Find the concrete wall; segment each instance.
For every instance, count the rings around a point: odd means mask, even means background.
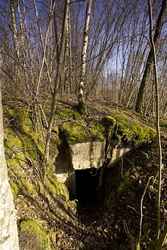
[[[101,167],[104,160],[104,154],[105,144],[102,142],[87,142],[85,143],[80,143],[70,146],[72,154],[72,165],[74,170],[84,169],[93,168],[91,167],[97,168]]]
[[[83,143],[79,143],[72,145],[69,146],[66,153],[64,152],[60,152],[57,158],[56,165],[56,175],[59,181],[65,183],[69,186],[71,190],[75,190],[75,170],[82,170],[92,168],[98,168],[102,167],[103,164],[105,159],[105,143],[103,142],[87,142]],[[115,147],[110,149],[111,153],[110,151],[108,155],[109,159],[109,166],[122,157],[128,152],[129,152],[131,148],[127,147],[122,147],[115,146]]]

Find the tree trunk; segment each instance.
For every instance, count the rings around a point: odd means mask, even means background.
[[[146,84],[147,77],[150,71],[151,66],[153,61],[153,48],[151,47],[148,55],[146,64],[145,68],[141,82],[138,93],[135,109],[136,112],[141,112],[142,104],[143,102],[144,92]],[[167,1],[165,0],[163,0],[162,3],[161,7],[155,27],[155,33],[153,37],[153,41],[156,46],[156,44],[158,39],[160,35],[162,23],[163,16],[166,10],[167,5]]]
[[[16,17],[16,8],[17,4],[16,4],[15,0],[10,0],[10,10],[11,24],[13,36],[13,40],[15,52],[18,60],[19,56],[19,51],[18,36],[17,26],[16,22],[17,24]]]
[[[61,39],[57,57],[57,70],[56,75],[54,81],[54,86],[51,104],[50,113],[50,117],[48,122],[48,126],[46,138],[45,148],[44,159],[43,174],[45,177],[45,169],[47,164],[49,160],[49,148],[51,137],[52,128],[54,123],[54,118],[56,107],[56,100],[58,89],[59,89],[62,82],[61,80],[61,76],[62,70],[61,72],[62,64],[61,66],[62,62],[61,60],[62,58],[63,47],[65,34],[65,27],[67,22],[68,14],[68,8],[70,1],[71,0],[67,0],[65,1],[64,10],[64,15],[62,29]]]
[[[162,153],[161,144],[160,127],[159,108],[159,85],[158,80],[157,69],[156,54],[154,41],[152,33],[153,26],[152,13],[152,5],[151,0],[148,0],[149,12],[150,30],[150,38],[151,46],[153,54],[153,64],[155,88],[155,92],[156,110],[156,124],[157,140],[157,144],[159,160],[158,179],[158,185],[157,204],[157,239],[159,239],[160,235],[160,226],[161,222],[160,217],[160,211],[161,193],[161,178],[162,160]],[[165,1],[166,3],[166,0]]]
[[[65,60],[64,65],[64,75],[65,73],[64,79],[65,91],[66,95],[70,94],[71,90],[71,74],[72,70],[71,67],[72,63],[71,61],[72,57],[71,44],[71,28],[70,7],[68,4],[67,15],[67,22],[65,26],[66,31],[65,38],[65,43],[64,56]]]
[[[1,91],[0,94],[0,163],[1,161],[0,170],[0,250],[19,250],[18,239],[16,221],[16,216],[14,206],[13,199],[10,187],[8,180],[7,167],[5,160],[3,138],[4,140],[3,131],[3,121],[2,110],[1,95]]]
[[[89,36],[88,36],[90,24],[91,11],[92,7],[93,0],[87,0],[86,13],[85,22],[83,38],[82,52],[81,57],[81,75],[79,87],[79,94],[78,98],[79,110],[82,112],[84,109],[85,104],[84,99],[84,91],[85,83],[86,65],[86,59],[87,55],[88,41]]]

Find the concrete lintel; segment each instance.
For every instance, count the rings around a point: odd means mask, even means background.
[[[87,142],[83,143],[79,143],[69,146],[71,147],[72,155],[72,161],[73,169],[75,170],[84,169],[88,169],[93,167],[95,168],[99,168],[101,167],[104,160],[104,156],[105,144],[104,142]]]

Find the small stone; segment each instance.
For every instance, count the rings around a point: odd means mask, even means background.
[[[103,231],[106,233],[108,233],[108,229],[106,227]]]

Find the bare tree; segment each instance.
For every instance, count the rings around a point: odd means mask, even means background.
[[[51,137],[51,133],[54,121],[54,117],[56,108],[56,101],[57,93],[61,83],[61,72],[62,62],[61,64],[63,49],[64,39],[66,26],[68,15],[68,8],[70,1],[71,0],[67,0],[65,1],[64,10],[64,15],[62,28],[61,39],[59,48],[57,56],[57,67],[56,76],[54,80],[54,86],[52,98],[51,105],[50,113],[50,117],[48,123],[47,134],[46,138],[45,151],[45,157],[44,164],[48,164],[47,163],[49,159],[49,148]]]
[[[135,110],[137,112],[141,112],[142,105],[143,101],[144,91],[145,90],[146,82],[153,60],[153,47],[151,47],[151,48],[148,55],[146,64],[143,75],[140,85],[138,94],[136,103]],[[160,11],[155,25],[155,32],[153,38],[154,44],[156,44],[158,39],[159,39],[161,30],[163,17],[166,10],[167,5],[167,1],[165,0],[162,1],[162,2]]]

